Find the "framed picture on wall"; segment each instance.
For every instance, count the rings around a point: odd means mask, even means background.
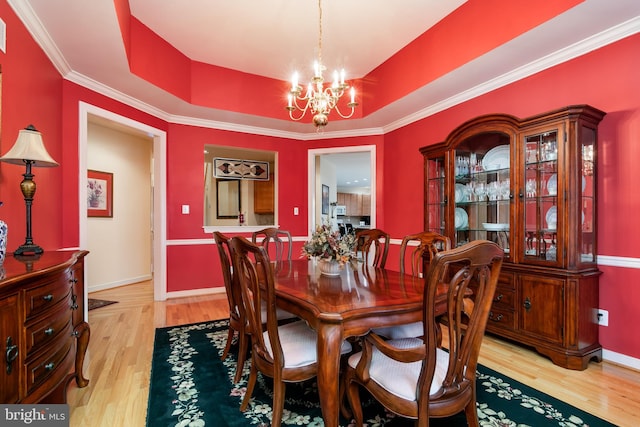
[[[321,213],[324,214],[329,214],[329,188],[328,186],[323,184],[322,187],[322,209]]]
[[[111,173],[92,170],[88,170],[87,185],[87,211],[88,217],[113,217],[113,174]]]

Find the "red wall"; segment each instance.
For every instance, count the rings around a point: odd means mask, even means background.
[[[468,119],[487,113],[506,113],[524,117],[570,104],[587,103],[608,113],[599,127],[599,255],[640,258],[639,238],[640,230],[635,219],[640,203],[635,186],[638,180],[637,163],[640,153],[637,137],[640,133],[640,54],[640,35],[636,35],[382,136],[306,142],[165,123],[161,120],[63,80],[5,3],[0,0],[0,13],[7,25],[7,54],[0,54],[3,82],[2,138],[0,152],[5,153],[15,141],[18,130],[31,123],[42,131],[47,149],[62,165],[57,168],[36,168],[38,188],[33,212],[35,241],[48,250],[78,244],[77,156],[78,126],[78,101],[83,101],[167,131],[168,239],[207,239],[202,230],[202,160],[204,144],[220,144],[274,150],[279,153],[279,224],[297,236],[307,235],[307,149],[328,146],[371,144],[377,145],[378,225],[396,238],[423,229],[422,159],[418,151],[420,147],[442,141],[451,130]],[[610,327],[601,327],[601,341],[606,349],[640,359],[640,336],[628,334],[624,326],[640,322],[638,286],[640,270],[603,266],[601,281],[601,307],[609,310]],[[169,291],[202,288],[221,283],[212,245],[175,245],[167,247]],[[0,217],[9,224],[9,251],[22,244],[24,235],[24,203],[18,188],[23,168],[0,163],[0,199],[6,203],[0,210]],[[180,215],[180,204],[190,204],[193,210],[191,215]],[[300,207],[300,216],[293,216],[293,206]]]
[[[2,73],[2,105],[0,153],[5,154],[15,143],[19,130],[32,124],[41,132],[46,149],[57,162],[62,164],[63,152],[61,133],[62,124],[60,108],[62,99],[61,78],[44,53],[33,41],[30,35],[8,5],[3,0],[0,4],[0,15],[6,24],[7,43],[6,54],[0,52],[0,62]],[[62,218],[60,208],[62,201],[60,197],[63,167],[52,168],[32,168],[37,189],[32,208],[32,232],[34,243],[42,247],[46,250],[59,248],[62,230]],[[25,241],[26,231],[25,203],[19,186],[26,167],[0,162],[0,199],[4,204],[0,209],[0,217],[8,224],[8,240],[7,251],[12,252]]]

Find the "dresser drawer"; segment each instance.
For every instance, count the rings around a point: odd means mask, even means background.
[[[72,350],[73,344],[73,340],[69,337],[61,335],[52,342],[48,352],[36,358],[32,361],[26,363],[27,385],[27,393],[31,393],[41,384],[51,378],[51,382],[58,382],[71,371],[73,365],[74,357]]]
[[[514,310],[515,298],[515,291],[512,289],[506,288],[502,286],[498,286],[495,291],[493,300],[492,305],[492,309]]]
[[[25,293],[25,316],[27,321],[34,317],[43,313],[55,306],[65,298],[69,298],[69,294],[71,290],[71,286],[67,273],[56,279],[34,288],[28,289]]]
[[[48,316],[34,323],[26,328],[26,357],[30,357],[34,353],[38,351],[45,345],[49,349],[49,344],[60,336],[70,337],[73,329],[71,321],[72,317],[72,312],[69,305],[69,300],[63,300],[52,310]]]
[[[497,328],[513,330],[516,326],[515,317],[514,311],[510,310],[505,310],[498,308],[492,307],[489,314],[489,318],[487,324],[487,329],[490,330]]]

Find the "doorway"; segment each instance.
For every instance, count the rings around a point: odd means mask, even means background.
[[[361,146],[339,147],[316,149],[312,149],[308,150],[308,166],[309,174],[308,178],[309,192],[309,215],[308,222],[310,231],[315,229],[324,216],[322,213],[322,186],[323,184],[320,163],[321,158],[326,155],[337,156],[341,154],[364,153],[369,153],[369,168],[370,174],[368,187],[370,187],[370,227],[375,229],[376,221],[376,212],[375,208],[376,204],[376,149],[375,145],[365,145]],[[331,194],[335,194],[337,190],[331,190],[330,186]],[[329,214],[330,219],[332,215],[330,209]],[[335,198],[329,201],[334,202]]]
[[[115,128],[127,129],[143,133],[152,140],[151,179],[153,184],[151,190],[152,208],[150,213],[152,217],[152,226],[150,232],[152,243],[151,255],[152,259],[151,274],[153,278],[154,294],[154,300],[161,301],[166,300],[166,271],[160,267],[166,265],[166,186],[164,180],[166,168],[166,136],[165,132],[111,112],[85,103],[79,102],[79,138],[78,142],[79,164],[79,244],[81,248],[88,245],[87,186],[88,129],[91,116],[111,122]]]

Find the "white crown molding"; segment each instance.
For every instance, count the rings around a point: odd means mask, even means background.
[[[440,112],[467,101],[530,76],[539,72],[576,58],[627,37],[640,32],[640,17],[635,17],[623,23],[610,28],[557,51],[549,55],[542,57],[523,66],[517,68],[509,72],[436,103],[384,126],[384,134]]]
[[[640,32],[640,16],[635,17],[539,59],[502,75],[460,92],[443,100],[435,102],[428,107],[407,115],[380,128],[377,127],[315,133],[292,132],[262,127],[250,126],[233,123],[174,115],[111,88],[99,82],[73,71],[27,1],[8,0],[9,4],[64,78],[86,88],[171,123],[191,125],[209,128],[298,140],[316,140],[320,139],[382,135],[420,120],[474,98],[595,50],[634,34]],[[427,84],[414,92],[414,94],[429,88]]]
[[[30,34],[43,50],[60,74],[64,76],[71,71],[71,68],[38,17],[33,10],[28,2],[21,0],[7,0],[7,2],[21,20]]]

